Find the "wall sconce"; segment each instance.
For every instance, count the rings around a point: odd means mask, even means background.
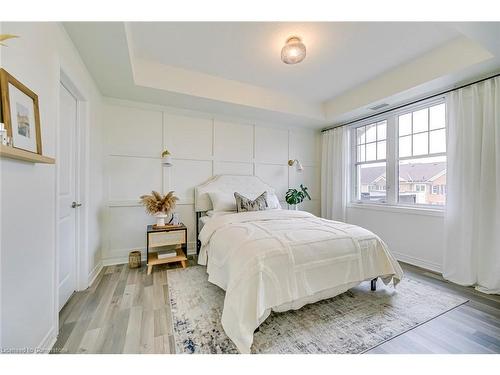
[[[168,150],[164,150],[161,156],[162,165],[167,167],[171,167],[173,165],[171,155],[169,151]]]
[[[290,160],[289,159],[288,164],[291,168],[295,163],[296,165],[296,169],[298,173],[302,172],[304,168],[298,159],[293,159],[295,160]]]

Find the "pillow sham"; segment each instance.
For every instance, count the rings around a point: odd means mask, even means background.
[[[236,202],[237,212],[259,211],[268,210],[267,197],[267,192],[265,191],[259,196],[253,200],[249,199],[238,193],[234,191],[234,195]]]
[[[279,209],[283,208],[281,206],[278,198],[274,192],[267,191],[267,201],[268,209]]]
[[[236,205],[234,197],[231,193],[211,192],[209,194],[212,204],[213,211],[236,211]]]
[[[235,199],[233,194],[225,192],[209,192],[208,194],[211,200],[212,204],[212,212],[226,212],[237,211]],[[276,195],[273,191],[267,191],[267,195],[266,199],[268,208],[266,209],[280,209],[282,208]]]

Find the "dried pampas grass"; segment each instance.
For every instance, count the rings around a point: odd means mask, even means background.
[[[163,214],[167,215],[175,209],[176,201],[180,199],[174,195],[174,191],[170,191],[167,195],[163,196],[159,193],[155,191],[152,191],[152,195],[144,195],[140,197],[141,203],[144,205],[147,212],[152,215],[159,214]]]

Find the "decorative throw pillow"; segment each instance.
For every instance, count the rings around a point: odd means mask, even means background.
[[[249,199],[234,191],[234,196],[236,200],[237,213],[238,212],[257,211],[266,210],[268,209],[267,202],[267,192],[264,192],[254,200]]]

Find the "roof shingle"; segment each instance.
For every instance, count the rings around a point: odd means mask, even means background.
[[[428,182],[433,177],[439,173],[446,170],[446,162],[437,162],[435,163],[422,163],[404,164],[399,167],[400,180],[411,182]],[[382,176],[385,178],[386,168],[381,166],[374,167],[364,167],[361,174],[361,184],[365,185],[370,184]]]

